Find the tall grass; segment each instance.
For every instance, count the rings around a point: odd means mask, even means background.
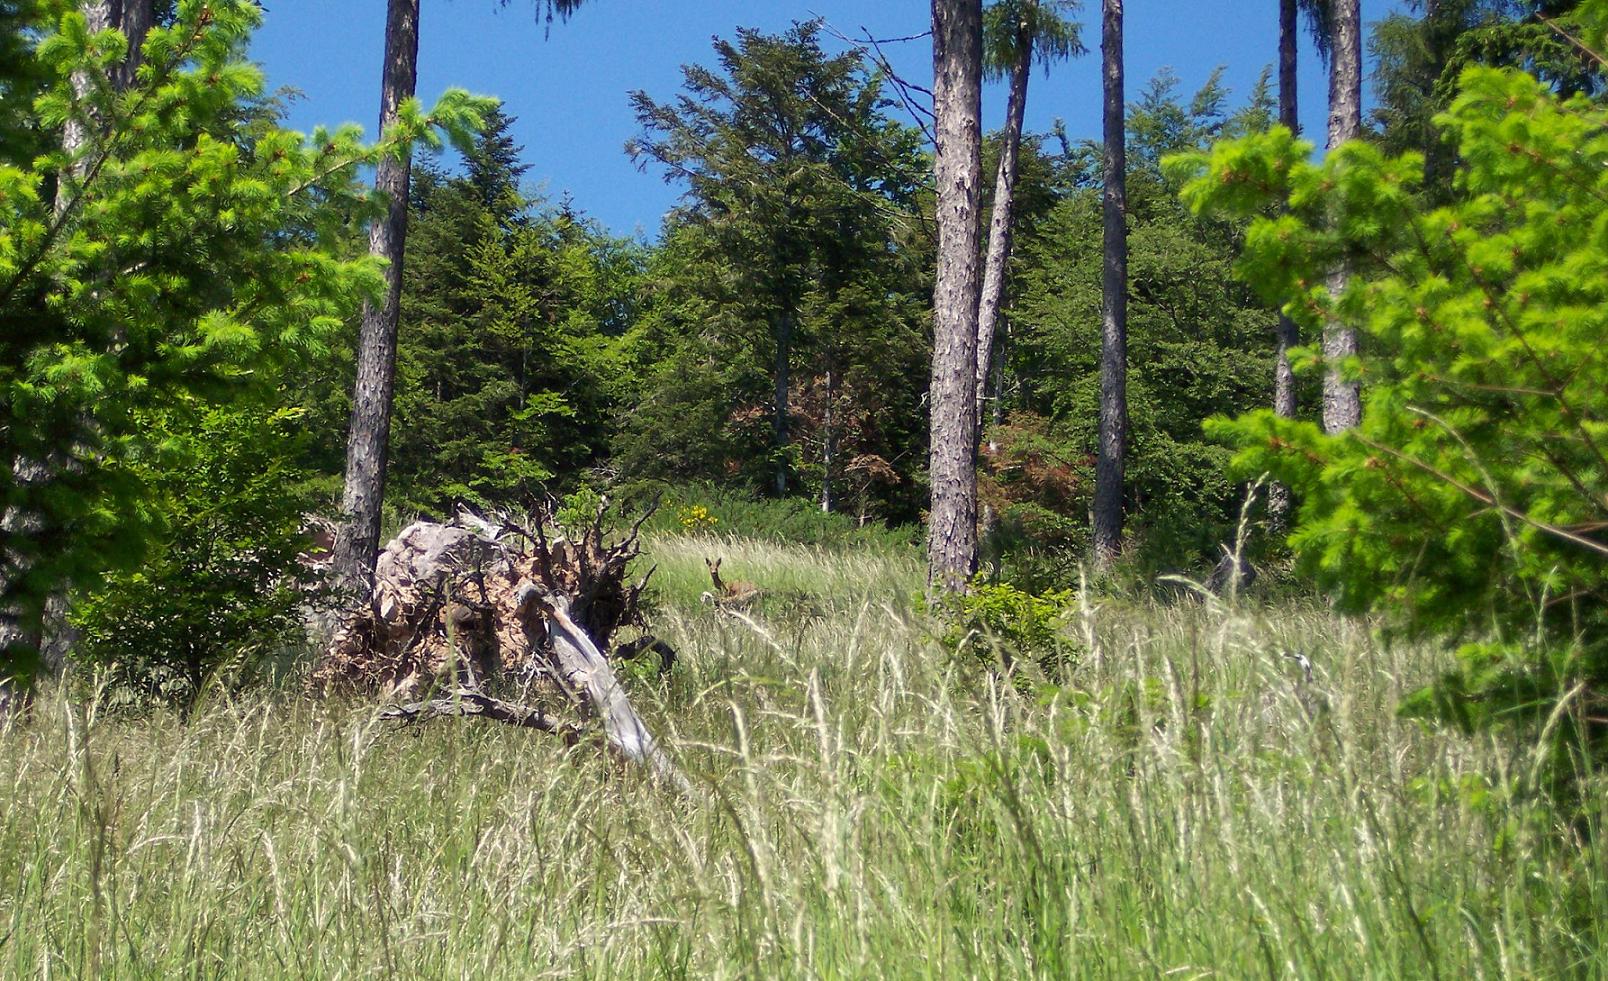
[[[1432,654],[1375,644],[1367,628],[1314,606],[1111,605],[1089,609],[1079,625],[1094,645],[1058,685],[1011,686],[937,646],[907,600],[921,588],[915,559],[674,538],[652,543],[662,575],[658,627],[684,655],[669,683],[637,682],[631,695],[700,788],[689,798],[655,786],[600,751],[517,730],[452,721],[397,731],[364,706],[269,695],[203,707],[184,725],[169,715],[109,719],[56,699],[0,739],[0,974],[8,976],[884,976],[1477,977],[1602,975],[1603,869],[1592,846],[1565,847],[1552,819],[1511,792],[1529,762],[1520,747],[1430,732],[1395,718],[1395,700],[1434,671]],[[717,545],[732,576],[813,596],[808,617],[753,611],[750,624],[697,604],[703,556]],[[1292,648],[1312,658],[1313,681],[1280,653]]]

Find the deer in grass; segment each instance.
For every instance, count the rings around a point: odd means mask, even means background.
[[[713,559],[706,558],[705,560],[715,591],[703,593],[703,597],[718,606],[743,606],[755,599],[762,591],[752,583],[744,581],[724,581],[719,572],[722,559],[718,557]]]

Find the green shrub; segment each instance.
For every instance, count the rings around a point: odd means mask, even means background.
[[[1076,608],[1076,593],[1068,588],[1034,595],[1006,582],[990,583],[976,576],[968,593],[940,601],[945,605],[938,611],[948,622],[943,639],[947,647],[1013,674],[1022,663],[1031,664],[1045,674],[1060,672],[1074,661],[1079,649],[1068,634],[1069,622]]]
[[[263,411],[213,409],[190,421],[152,420],[169,430],[160,455],[133,463],[150,492],[154,517],[161,528],[145,561],[135,569],[114,573],[76,599],[72,617],[80,635],[71,657],[108,681],[115,701],[153,701],[191,705],[210,677],[237,684],[256,677],[299,641],[301,604],[317,599],[310,569],[297,558],[310,545],[302,529],[305,515],[318,504],[307,474],[292,465],[300,440],[296,410]]]

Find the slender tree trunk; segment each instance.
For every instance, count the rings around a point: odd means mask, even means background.
[[[91,34],[114,28],[123,33],[127,41],[127,52],[124,61],[109,70],[107,79],[114,91],[123,92],[132,85],[142,58],[142,45],[154,21],[153,0],[80,0],[78,7]],[[83,178],[86,162],[81,156],[89,144],[92,119],[73,115],[64,123],[61,144],[69,160],[69,176],[79,179]],[[95,80],[87,70],[72,73],[70,81],[76,100],[82,105],[93,92]],[[55,204],[58,214],[67,207],[73,196],[59,185]]]
[[[1009,337],[1009,321],[1002,317],[1000,321],[1001,330],[996,334],[995,343],[997,349],[988,378],[991,394],[987,402],[989,412],[988,425],[989,438],[982,443],[988,462],[979,467],[993,466],[999,449],[996,434],[1004,419],[1003,403],[1005,387],[1005,363]],[[998,516],[990,504],[979,501],[979,519],[980,553],[986,552],[989,565],[997,572],[998,564],[998,549],[991,547],[989,540],[998,523]],[[979,418],[979,427],[983,425]]]
[[[1298,47],[1297,0],[1279,0],[1279,122],[1293,133],[1300,132],[1297,92],[1297,55]],[[1296,411],[1295,381],[1288,351],[1299,344],[1298,329],[1293,320],[1280,313],[1276,330],[1276,357],[1273,408],[1277,415],[1286,418],[1294,418]],[[1289,489],[1275,482],[1269,489],[1269,513],[1274,527],[1281,529],[1287,525],[1291,502]]]
[[[95,80],[89,71],[81,70],[72,73],[70,83],[80,111],[71,114],[64,124],[62,134],[62,148],[68,162],[66,171],[60,176],[54,206],[58,217],[67,209],[74,197],[73,185],[84,176],[86,163],[85,153],[90,141],[91,117],[86,103],[94,90]],[[85,0],[79,4],[79,12],[84,16],[89,33],[94,34],[114,26],[117,13],[112,0]]]
[[[773,493],[779,498],[785,496],[787,491],[788,469],[786,451],[789,441],[789,399],[791,347],[794,329],[793,313],[789,309],[776,317],[774,332],[775,346],[772,448],[775,462]]]
[[[1096,563],[1106,565],[1119,554],[1122,545],[1124,472],[1127,435],[1126,372],[1126,304],[1127,270],[1124,68],[1122,0],[1103,0],[1102,18],[1104,179],[1103,214],[1102,341],[1101,347],[1099,439],[1093,519],[1093,534]]]
[[[1009,320],[1001,320],[1002,325],[1007,328],[996,337],[997,350],[991,370],[993,392],[990,407],[990,425],[995,428],[1002,426],[1004,414],[1003,405],[1006,388],[1005,374],[1010,337]],[[997,443],[990,439],[989,446],[991,452],[997,451]]]
[[[835,396],[835,374],[829,367],[826,373],[826,393],[823,416],[823,471],[821,505],[822,513],[830,513],[833,509],[832,480],[835,452],[833,422],[833,415]]]
[[[977,321],[980,281],[978,264],[979,226],[981,63],[981,0],[932,0],[934,78],[937,263],[934,297],[934,347],[929,393],[930,415],[929,477],[931,488],[928,535],[929,587],[934,593],[963,591],[976,565],[976,409]]]
[[[346,519],[335,547],[334,566],[343,586],[355,596],[368,596],[377,552],[388,459],[388,443],[395,374],[396,346],[407,217],[410,156],[405,151],[400,158],[385,157],[377,167],[376,188],[386,199],[387,213],[370,229],[370,252],[387,260],[385,298],[381,307],[365,302],[362,313],[343,498]],[[388,0],[380,117],[381,132],[396,122],[399,105],[415,93],[419,32],[419,0]]]
[[[113,81],[119,90],[125,90],[133,84],[137,70],[142,61],[142,46],[145,38],[154,23],[154,0],[117,0],[117,6],[121,8],[117,25],[128,40],[128,50],[124,61],[116,70]]]
[[[1006,269],[1012,249],[1014,189],[1017,181],[1020,145],[1032,56],[1033,38],[1025,17],[1019,25],[1016,40],[1018,55],[1011,72],[1005,127],[1002,137],[989,230],[989,238],[978,313],[976,396],[978,416],[981,420],[992,359],[995,334],[1003,299]]]
[[[1333,0],[1333,31],[1329,86],[1328,147],[1331,152],[1345,141],[1357,138],[1361,135],[1361,49],[1360,0]],[[1361,420],[1360,386],[1357,382],[1345,380],[1338,363],[1358,353],[1358,341],[1355,329],[1334,321],[1325,325],[1323,340],[1324,356],[1329,365],[1324,378],[1323,403],[1324,431],[1333,434],[1355,427]],[[1331,295],[1338,297],[1349,282],[1349,270],[1343,261],[1329,274],[1328,287]]]

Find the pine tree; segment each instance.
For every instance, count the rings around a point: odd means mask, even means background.
[[[526,204],[520,192],[520,180],[530,166],[519,162],[524,148],[515,143],[511,130],[516,118],[507,115],[500,106],[487,116],[485,129],[465,151],[464,166],[466,179],[475,190],[480,203],[500,221],[510,221]]]
[[[334,567],[344,589],[355,598],[367,596],[379,543],[382,504],[384,499],[394,385],[398,321],[406,235],[411,159],[407,154],[382,159],[376,169],[375,189],[385,202],[386,213],[370,225],[369,253],[385,263],[386,290],[379,303],[365,301],[361,319],[342,503],[345,518],[335,548]],[[381,133],[397,124],[405,101],[412,99],[416,88],[420,0],[388,0],[386,21],[379,124]]]
[[[1328,149],[1331,153],[1344,143],[1361,137],[1362,50],[1360,0],[1327,0],[1329,84]],[[1348,361],[1356,356],[1358,349],[1357,333],[1353,326],[1337,320],[1323,326],[1322,341],[1324,356],[1329,366],[1324,378],[1322,415],[1326,430],[1333,434],[1354,427],[1361,418],[1361,386],[1349,373]],[[1349,272],[1342,256],[1328,275],[1330,292],[1337,294],[1344,291]]]
[[[1599,491],[1608,479],[1602,436],[1608,421],[1608,350],[1603,344],[1607,255],[1597,230],[1608,217],[1608,146],[1601,137],[1608,115],[1587,97],[1561,98],[1550,83],[1518,70],[1471,67],[1462,72],[1459,93],[1439,119],[1462,162],[1456,196],[1438,206],[1422,197],[1422,157],[1390,157],[1373,145],[1353,141],[1313,164],[1310,146],[1282,130],[1225,143],[1172,165],[1194,207],[1251,219],[1242,270],[1258,292],[1311,327],[1337,319],[1360,326],[1371,340],[1360,356],[1370,384],[1361,424],[1339,435],[1265,412],[1212,424],[1211,432],[1236,444],[1240,474],[1271,472],[1298,493],[1300,505],[1290,543],[1301,561],[1347,610],[1381,609],[1396,630],[1454,644],[1460,663],[1434,688],[1409,699],[1408,709],[1458,724],[1516,724],[1546,751],[1536,758],[1563,787],[1579,772],[1571,755],[1606,750],[1596,710],[1608,688],[1607,507]],[[1337,289],[1310,288],[1341,254],[1352,257],[1354,274]],[[1586,12],[1588,46],[1608,35],[1608,16],[1597,4]]]
[[[465,174],[452,177],[426,161],[417,169],[410,219],[410,261],[402,297],[391,499],[408,508],[447,514],[464,502],[479,507],[528,507],[548,489],[573,486],[608,447],[609,418],[622,393],[617,350],[630,319],[640,276],[640,246],[608,237],[572,209],[554,208],[516,192],[520,150],[508,135],[509,118],[493,112],[486,129],[464,153]]]
[[[396,365],[397,334],[406,240],[411,159],[405,152],[379,161],[374,188],[386,201],[386,213],[370,226],[370,253],[386,262],[386,290],[381,304],[365,303],[359,337],[342,506],[346,518],[336,544],[334,566],[348,594],[366,597],[378,548],[382,506],[385,492]],[[380,128],[382,133],[399,123],[416,89],[420,0],[388,0],[381,93]],[[584,0],[538,0],[536,7],[551,22],[554,15],[567,16]]]
[[[725,348],[716,364],[681,363],[674,370],[688,392],[672,393],[650,382],[655,400],[673,399],[686,412],[686,399],[725,390],[746,406],[763,397],[769,439],[746,455],[766,462],[768,491],[779,497],[798,485],[801,460],[795,430],[802,423],[794,400],[811,379],[802,379],[827,332],[845,330],[813,315],[824,301],[822,283],[854,281],[833,270],[846,266],[864,271],[895,253],[893,224],[911,213],[915,181],[914,145],[908,133],[880,115],[881,92],[856,52],[830,56],[820,47],[820,24],[812,20],[777,36],[739,29],[735,42],[716,40],[719,70],[690,65],[683,69],[685,95],[675,102],[660,102],[640,91],[631,96],[643,132],[626,147],[636,161],[664,166],[666,180],[687,186],[683,203],[666,222],[666,262],[661,266],[666,326],[684,323],[706,335],[689,343]],[[728,427],[708,405],[696,416],[715,433]],[[672,422],[649,408],[644,432]],[[683,461],[696,470],[713,460]],[[652,454],[631,452],[633,462]],[[760,419],[748,412],[750,427]]]
[[[1451,199],[1456,165],[1455,154],[1433,119],[1450,105],[1462,70],[1472,64],[1518,67],[1536,74],[1565,94],[1602,92],[1604,65],[1570,39],[1578,33],[1577,0],[1514,3],[1510,0],[1418,0],[1406,11],[1394,11],[1375,23],[1368,45],[1377,62],[1372,76],[1377,104],[1370,113],[1381,143],[1390,153],[1421,152],[1425,160],[1424,192],[1440,203]]]
[[[1279,0],[1278,119],[1280,124],[1299,136],[1300,130],[1297,83],[1298,52],[1298,0]],[[1293,418],[1297,410],[1295,379],[1290,360],[1290,350],[1299,344],[1299,331],[1293,319],[1281,312],[1278,320],[1273,411],[1284,418]],[[1276,482],[1269,490],[1268,506],[1271,519],[1276,528],[1282,528],[1286,523],[1290,507],[1289,489]]]
[[[1220,558],[1219,545],[1233,536],[1244,491],[1225,473],[1229,453],[1201,433],[1201,420],[1217,413],[1250,411],[1265,404],[1273,373],[1274,314],[1263,301],[1234,279],[1234,263],[1242,247],[1242,223],[1191,216],[1178,198],[1179,184],[1161,173],[1160,161],[1169,154],[1203,148],[1226,135],[1267,131],[1276,112],[1270,87],[1260,85],[1233,107],[1219,80],[1209,79],[1196,93],[1181,93],[1177,77],[1164,70],[1128,101],[1125,191],[1129,286],[1126,307],[1128,443],[1124,461],[1124,553],[1148,573],[1190,573]],[[1089,555],[1100,424],[1104,257],[1101,144],[1092,143],[1059,160],[1054,207],[1028,227],[1018,255],[1011,373],[1017,384],[1011,410],[984,465],[984,498],[1000,519],[991,541],[1003,574],[1019,585],[1057,589]]]
[[[933,0],[935,159],[937,249],[931,382],[929,386],[930,419],[928,557],[929,589],[941,593],[963,592],[977,564],[977,486],[975,460],[976,425],[977,317],[981,282],[978,259],[981,138],[982,21],[980,0]]]

